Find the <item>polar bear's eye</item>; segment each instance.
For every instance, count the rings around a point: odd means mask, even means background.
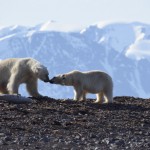
[[[66,78],[64,74],[62,77],[63,80]]]

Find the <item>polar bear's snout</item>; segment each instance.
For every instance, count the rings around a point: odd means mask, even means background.
[[[46,82],[50,82],[50,80],[48,76],[48,74],[43,81]]]
[[[53,81],[49,80],[49,83],[53,84]]]
[[[55,81],[56,77],[53,77],[53,78],[48,81],[52,84],[55,84]]]
[[[53,80],[49,80],[49,81],[52,85],[54,83]]]
[[[58,76],[53,77],[51,80],[48,81],[52,84],[57,84],[64,85],[64,78],[60,75]]]

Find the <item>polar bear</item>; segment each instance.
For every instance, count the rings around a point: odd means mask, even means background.
[[[26,88],[28,92],[30,95],[36,97],[41,96],[43,96],[38,93],[37,84],[37,80],[39,79],[45,82],[49,82],[49,78],[48,76],[49,74],[47,68],[41,64],[41,63],[36,60],[32,58],[11,58],[9,59],[1,60],[0,63],[0,93],[3,94],[19,94],[18,91],[20,84],[24,83],[26,84]]]
[[[68,86],[73,86],[74,88],[74,100],[78,101],[79,100],[86,100],[86,95],[87,93],[91,93],[96,94],[97,98],[98,99],[94,102],[97,103],[103,103],[104,99],[105,101],[105,103],[112,103],[113,101],[113,83],[112,79],[107,73],[99,71],[79,72],[81,71],[74,71],[67,73],[53,77],[50,81],[50,83],[55,84],[65,85]]]

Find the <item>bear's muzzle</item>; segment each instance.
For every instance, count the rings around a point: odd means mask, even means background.
[[[53,84],[55,82],[53,80],[49,80],[49,83]]]

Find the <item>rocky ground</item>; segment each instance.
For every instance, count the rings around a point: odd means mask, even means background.
[[[114,97],[114,104],[104,104],[100,105],[91,103],[94,100],[89,100],[86,102],[75,102],[71,100],[64,101],[62,100],[56,100],[49,98],[38,99],[34,99],[34,103],[30,104],[11,104],[7,102],[0,101],[0,150],[32,150],[36,149],[43,150],[93,150],[131,150],[146,150],[150,149],[150,99],[143,99],[131,97]]]

